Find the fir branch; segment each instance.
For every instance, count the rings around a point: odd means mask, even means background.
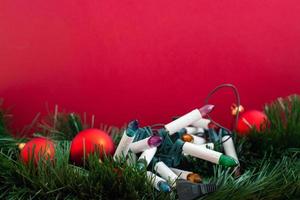
[[[241,159],[245,161],[244,164],[247,165],[251,164],[255,160],[261,160],[266,155],[272,156],[275,159],[280,159],[284,155],[289,155],[291,149],[299,149],[300,147],[300,97],[295,95],[288,97],[284,99],[280,98],[272,103],[265,106],[265,112],[268,117],[269,123],[267,128],[260,131],[254,129],[249,133],[247,137],[239,137],[237,141],[238,141],[238,145],[242,143],[245,144],[240,150]]]
[[[11,118],[11,114],[8,113],[8,111],[2,108],[2,102],[0,99],[0,152],[10,156],[14,156],[14,158],[16,158],[18,154],[18,144],[23,142],[26,140],[23,138],[17,138],[12,135],[11,134],[9,129],[9,125],[8,125],[10,121],[9,118]]]
[[[295,158],[283,157],[279,162],[275,163],[271,161],[266,159],[260,166],[255,169],[251,169],[247,170],[238,178],[234,178],[232,172],[224,170],[220,167],[215,167],[215,174],[213,178],[208,180],[217,182],[220,188],[215,192],[204,198],[207,199],[233,199],[254,199],[295,199],[300,196],[300,160]]]
[[[9,158],[4,154],[0,154],[0,184],[4,186],[0,188],[0,193],[3,199],[43,199],[47,196],[47,199],[133,199],[169,199],[172,197],[155,191],[147,179],[145,171],[141,171],[131,166],[119,162],[115,162],[110,158],[104,158],[100,164],[98,155],[90,156],[87,168],[79,167],[69,164],[69,142],[64,142],[57,146],[55,160],[54,162],[41,160],[37,167],[32,164],[28,166],[24,165],[19,161]],[[121,172],[116,174],[116,169]]]
[[[38,134],[44,135],[50,137],[55,140],[67,140],[71,141],[77,134],[79,132],[84,128],[81,127],[83,127],[81,119],[79,115],[73,113],[69,113],[59,112],[56,111],[53,115],[49,115],[44,119],[42,119],[38,126],[39,128]]]
[[[55,112],[47,116],[46,118],[42,119],[38,126],[38,133],[35,133],[35,137],[41,135],[50,137],[54,140],[66,140],[71,141],[77,134],[79,132],[85,129],[92,128],[99,128],[95,127],[94,122],[95,118],[93,114],[92,118],[91,123],[87,123],[86,114],[83,115],[84,119],[82,119],[80,115],[76,113],[71,113],[59,112],[56,106]],[[102,124],[98,127],[109,134],[113,139],[117,143],[118,143],[122,134],[124,128],[119,129],[119,128]]]
[[[86,122],[86,116],[83,121],[78,114],[59,113],[57,108],[54,115],[40,124],[40,134],[47,135],[57,140],[56,153],[54,162],[41,159],[38,166],[30,165],[26,167],[18,158],[19,151],[15,148],[17,141],[4,131],[0,134],[0,199],[46,199],[176,199],[175,192],[168,194],[159,193],[152,186],[146,176],[145,171],[139,171],[134,166],[128,165],[121,161],[114,162],[111,157],[104,158],[100,164],[98,154],[90,156],[86,166],[74,166],[69,163],[69,155],[70,141],[80,130],[94,126],[94,121],[90,126]],[[262,132],[253,131],[248,137],[237,138],[236,146],[242,169],[242,175],[236,178],[232,170],[213,165],[199,159],[187,158],[181,163],[180,168],[200,173],[205,177],[205,182],[216,182],[220,188],[215,192],[201,199],[297,199],[300,195],[300,162],[299,158],[300,118],[300,98],[296,96],[291,96],[285,99],[280,99],[266,106],[266,111],[271,125]],[[118,141],[122,134],[122,129],[102,125],[100,128],[108,132]],[[0,130],[6,130],[7,124],[3,120],[0,109]]]

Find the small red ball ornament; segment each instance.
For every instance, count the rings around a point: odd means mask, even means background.
[[[252,111],[247,111],[240,116],[238,122],[237,128],[237,132],[241,135],[247,135],[252,128],[256,128],[259,131],[265,130],[268,119],[266,115],[262,112],[257,110],[250,110]]]
[[[51,159],[49,160],[53,160],[54,158],[55,152],[55,148],[54,143],[50,140],[46,138],[34,138],[25,144],[20,153],[21,159],[24,162],[22,163],[28,164],[33,159],[34,164],[37,165],[40,159],[42,158],[46,160]]]
[[[114,144],[112,138],[105,132],[101,130],[97,129],[87,129],[80,132],[76,135],[72,141],[70,151],[70,157],[71,161],[80,166],[83,162],[84,157],[87,158],[89,154],[91,154],[98,150],[100,151],[99,153],[100,158],[102,158],[104,154],[108,155],[112,155],[114,151]],[[84,154],[85,151],[85,156]]]

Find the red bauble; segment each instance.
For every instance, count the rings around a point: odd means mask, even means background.
[[[266,128],[266,126],[268,119],[266,115],[263,112],[255,110],[250,110],[252,111],[247,111],[240,116],[238,122],[237,128],[237,132],[241,135],[247,135],[251,129],[251,128],[255,128],[259,131],[261,131]]]
[[[21,159],[24,162],[22,163],[28,164],[33,159],[34,164],[37,165],[40,159],[40,158],[53,160],[54,159],[55,151],[54,143],[50,140],[46,138],[34,138],[25,144],[20,153]]]
[[[87,129],[83,131],[82,131],[76,135],[74,139],[72,140],[70,152],[70,158],[72,162],[74,162],[79,165],[83,163],[84,153],[85,151],[85,157],[87,158],[89,154],[94,153],[98,148],[100,151],[100,158],[102,158],[104,153],[107,155],[112,155],[114,151],[114,144],[112,138],[105,132],[101,130],[97,129]]]

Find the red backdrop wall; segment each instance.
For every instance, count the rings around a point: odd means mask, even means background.
[[[134,118],[138,118],[145,124],[161,122],[168,122],[171,116],[185,113],[196,107],[201,106],[207,93],[220,83],[229,82],[235,84],[240,91],[242,103],[248,109],[256,108],[261,109],[264,104],[277,97],[300,92],[300,3],[296,0],[253,0],[249,1],[229,0],[225,1],[197,0],[124,0],[120,1],[114,0],[107,1],[101,0],[56,0],[48,1],[0,0],[0,96],[4,98],[7,105],[13,106],[14,119],[18,125],[29,124],[37,112],[45,112],[46,101],[52,110],[55,103],[68,111],[85,112],[96,115],[99,122],[116,125],[121,125]],[[229,106],[234,100],[231,93],[226,90],[215,97],[212,102],[216,104],[215,118],[224,122],[230,122]]]

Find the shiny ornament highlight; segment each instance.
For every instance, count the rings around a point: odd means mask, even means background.
[[[76,135],[72,141],[70,151],[70,158],[72,162],[79,165],[83,164],[84,160],[84,158],[86,159],[89,155],[99,151],[100,160],[102,157],[103,159],[104,154],[108,156],[112,155],[114,151],[115,147],[112,138],[105,132],[101,130],[97,129],[87,129],[80,132]]]
[[[36,166],[38,164],[41,158],[47,160],[53,160],[54,158],[55,152],[55,148],[54,144],[50,139],[44,138],[34,138],[26,143],[21,150],[20,154],[20,158],[24,164],[28,164],[32,161]]]

